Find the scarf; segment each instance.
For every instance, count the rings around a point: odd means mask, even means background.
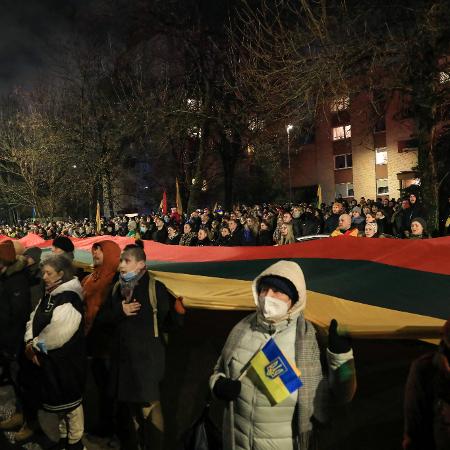
[[[120,287],[121,296],[122,295],[126,302],[130,302],[132,299],[133,292],[139,281],[146,272],[146,269],[144,269],[137,273],[137,274],[132,280],[128,281],[123,280],[121,276],[119,279]]]
[[[55,283],[47,284],[45,286],[45,293],[46,295],[51,293],[53,291],[59,286],[63,283],[62,279],[60,279],[54,282]]]

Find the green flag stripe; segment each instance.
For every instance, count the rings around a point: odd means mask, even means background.
[[[439,318],[446,320],[450,315],[450,304],[449,300],[450,286],[450,277],[445,275],[430,273],[395,267],[368,261],[338,260],[312,258],[310,259],[292,259],[300,264],[304,273],[308,289],[317,292],[375,306]],[[154,270],[233,279],[252,280],[266,268],[278,260],[261,260],[203,263],[150,263],[149,268]]]

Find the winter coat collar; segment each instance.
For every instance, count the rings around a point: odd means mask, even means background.
[[[75,292],[83,301],[83,294],[82,287],[77,277],[72,277],[74,278],[62,284],[55,289],[51,292],[51,296],[54,296],[63,292],[70,291]]]

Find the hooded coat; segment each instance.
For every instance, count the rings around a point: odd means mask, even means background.
[[[45,295],[36,308],[31,314],[26,326],[25,342],[32,342],[40,364],[40,378],[41,396],[44,409],[55,413],[71,411],[81,405],[84,388],[86,368],[86,358],[84,344],[83,301],[82,286],[75,276],[74,278],[60,285],[49,294]]]
[[[101,306],[109,294],[113,280],[116,275],[120,259],[120,249],[118,245],[112,241],[106,240],[98,243],[103,253],[103,263],[100,267],[95,267],[93,272],[82,280],[82,286],[84,291],[85,311],[85,329],[87,335],[92,327],[96,316]]]
[[[333,399],[338,403],[348,402],[353,397],[356,385],[352,350],[344,354],[333,354],[328,350],[319,332],[311,323],[304,319],[303,313],[306,303],[306,287],[302,271],[296,263],[288,261],[279,261],[264,271],[254,280],[252,288],[257,311],[244,319],[231,331],[210,381],[211,390],[219,377],[238,379],[251,359],[271,337],[289,360],[295,361],[302,373],[303,387],[278,404],[272,405],[257,380],[249,373],[241,379],[241,391],[236,401],[228,403],[224,414],[223,433],[224,450],[267,450],[271,449],[288,450],[299,449],[304,450],[313,448],[315,441],[315,424],[328,422],[329,416],[329,402]],[[266,319],[259,310],[258,285],[261,277],[273,275],[285,278],[291,281],[297,290],[299,299],[284,316],[276,319]],[[343,370],[351,374],[344,383]]]

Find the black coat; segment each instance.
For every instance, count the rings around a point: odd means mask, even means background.
[[[159,399],[159,385],[164,376],[166,343],[162,334],[181,324],[182,317],[175,312],[174,307],[175,300],[169,293],[162,283],[156,281],[156,290],[158,314],[159,337],[154,336],[153,314],[149,298],[149,276],[147,271],[135,287],[132,297],[141,304],[141,308],[136,316],[126,316],[122,308],[122,296],[120,292],[120,287],[114,290],[99,312],[97,321],[114,324],[112,364],[110,390],[112,396],[122,402],[145,403]]]
[[[331,214],[327,219],[325,222],[323,233],[326,234],[331,234],[338,226],[338,225],[340,214]]]
[[[231,234],[231,236],[229,240],[229,246],[243,246],[244,244],[244,236],[242,227],[238,226],[235,231]]]
[[[25,326],[29,318],[31,311],[30,288],[29,280],[25,270],[26,264],[25,259],[18,259],[13,265],[9,266],[5,272],[0,277],[0,353],[5,353],[11,356],[17,355],[23,345],[23,338],[25,330]]]
[[[261,246],[272,246],[274,245],[273,240],[273,232],[269,230],[260,230],[258,238],[258,245]]]

